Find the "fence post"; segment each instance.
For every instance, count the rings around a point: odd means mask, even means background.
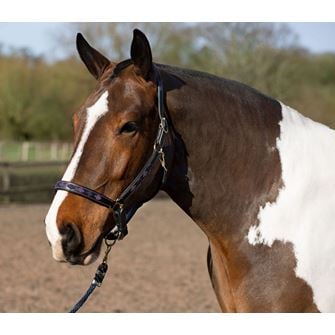
[[[67,153],[66,143],[62,143],[61,147],[60,156],[60,160],[65,160],[66,155],[67,157],[66,153]]]
[[[24,161],[28,161],[29,157],[29,151],[30,143],[28,142],[23,142],[21,148],[21,160]]]
[[[70,158],[71,154],[71,145],[68,143],[62,143],[61,148],[60,155],[59,159],[65,161],[66,161]]]
[[[58,147],[57,142],[52,142],[51,145],[50,155],[50,159],[53,161],[56,161],[57,159],[57,155]]]
[[[5,194],[10,190],[10,172],[9,167],[4,166],[3,169],[3,174],[2,172],[3,178],[3,187],[4,195],[3,202],[5,203],[9,203],[10,201],[10,197],[9,193]]]

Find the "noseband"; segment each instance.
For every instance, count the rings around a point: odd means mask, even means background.
[[[164,91],[159,71],[156,68],[156,75],[158,107],[158,113],[160,121],[156,138],[154,142],[152,154],[137,175],[116,200],[110,198],[101,193],[95,191],[89,188],[72,182],[61,180],[56,183],[54,189],[68,192],[85,198],[97,204],[105,207],[113,211],[115,226],[111,231],[106,234],[105,239],[110,240],[119,240],[128,234],[127,224],[138,208],[140,206],[136,205],[128,210],[125,209],[125,204],[128,198],[135,193],[152,170],[158,161],[164,170],[162,181],[164,183],[167,176],[167,170],[165,162],[165,150],[171,143],[170,133],[167,116],[164,106]]]

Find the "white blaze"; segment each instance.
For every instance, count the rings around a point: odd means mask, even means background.
[[[335,175],[335,131],[326,126],[308,119],[292,109],[282,104],[282,112],[283,118],[280,124],[281,133],[277,142],[282,168],[282,177],[284,185],[280,191],[276,202],[267,204],[258,212],[259,225],[251,227],[247,237],[250,244],[265,244],[271,247],[275,240],[292,243],[297,263],[295,271],[297,276],[305,280],[313,290],[314,301],[321,312],[335,312]]]
[[[77,169],[85,144],[92,130],[99,119],[108,112],[108,91],[105,91],[92,107],[87,108],[87,115],[85,125],[77,148],[63,176],[62,180],[71,181],[73,178]],[[68,193],[65,191],[60,190],[57,191],[49,210],[45,220],[47,236],[52,246],[53,251],[53,255],[56,260],[60,260],[64,259],[61,244],[61,237],[58,230],[56,222],[58,210]]]

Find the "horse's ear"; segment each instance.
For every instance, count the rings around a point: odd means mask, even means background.
[[[133,62],[138,73],[146,79],[148,79],[153,67],[152,61],[152,57],[151,48],[149,42],[144,33],[137,29],[133,30],[133,38],[131,46],[131,58]]]
[[[97,79],[99,79],[107,66],[110,64],[109,60],[94,48],[90,46],[81,33],[77,33],[76,43],[77,49],[81,59],[85,64],[90,73]]]

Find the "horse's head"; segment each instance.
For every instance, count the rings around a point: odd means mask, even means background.
[[[75,147],[73,155],[62,180],[86,187],[112,199],[118,199],[122,193],[134,180],[152,154],[160,120],[157,104],[157,70],[152,62],[150,45],[144,34],[135,29],[131,49],[131,58],[118,64],[112,62],[89,45],[81,34],[77,35],[77,47],[79,54],[89,71],[98,81],[96,88],[73,118]],[[46,229],[48,238],[51,244],[54,258],[60,261],[68,261],[74,264],[89,264],[97,258],[103,238],[115,225],[113,211],[85,198],[59,189],[54,198],[46,218]],[[158,191],[162,178],[162,170],[158,159],[134,192],[130,192],[124,205],[127,211],[134,211]]]

